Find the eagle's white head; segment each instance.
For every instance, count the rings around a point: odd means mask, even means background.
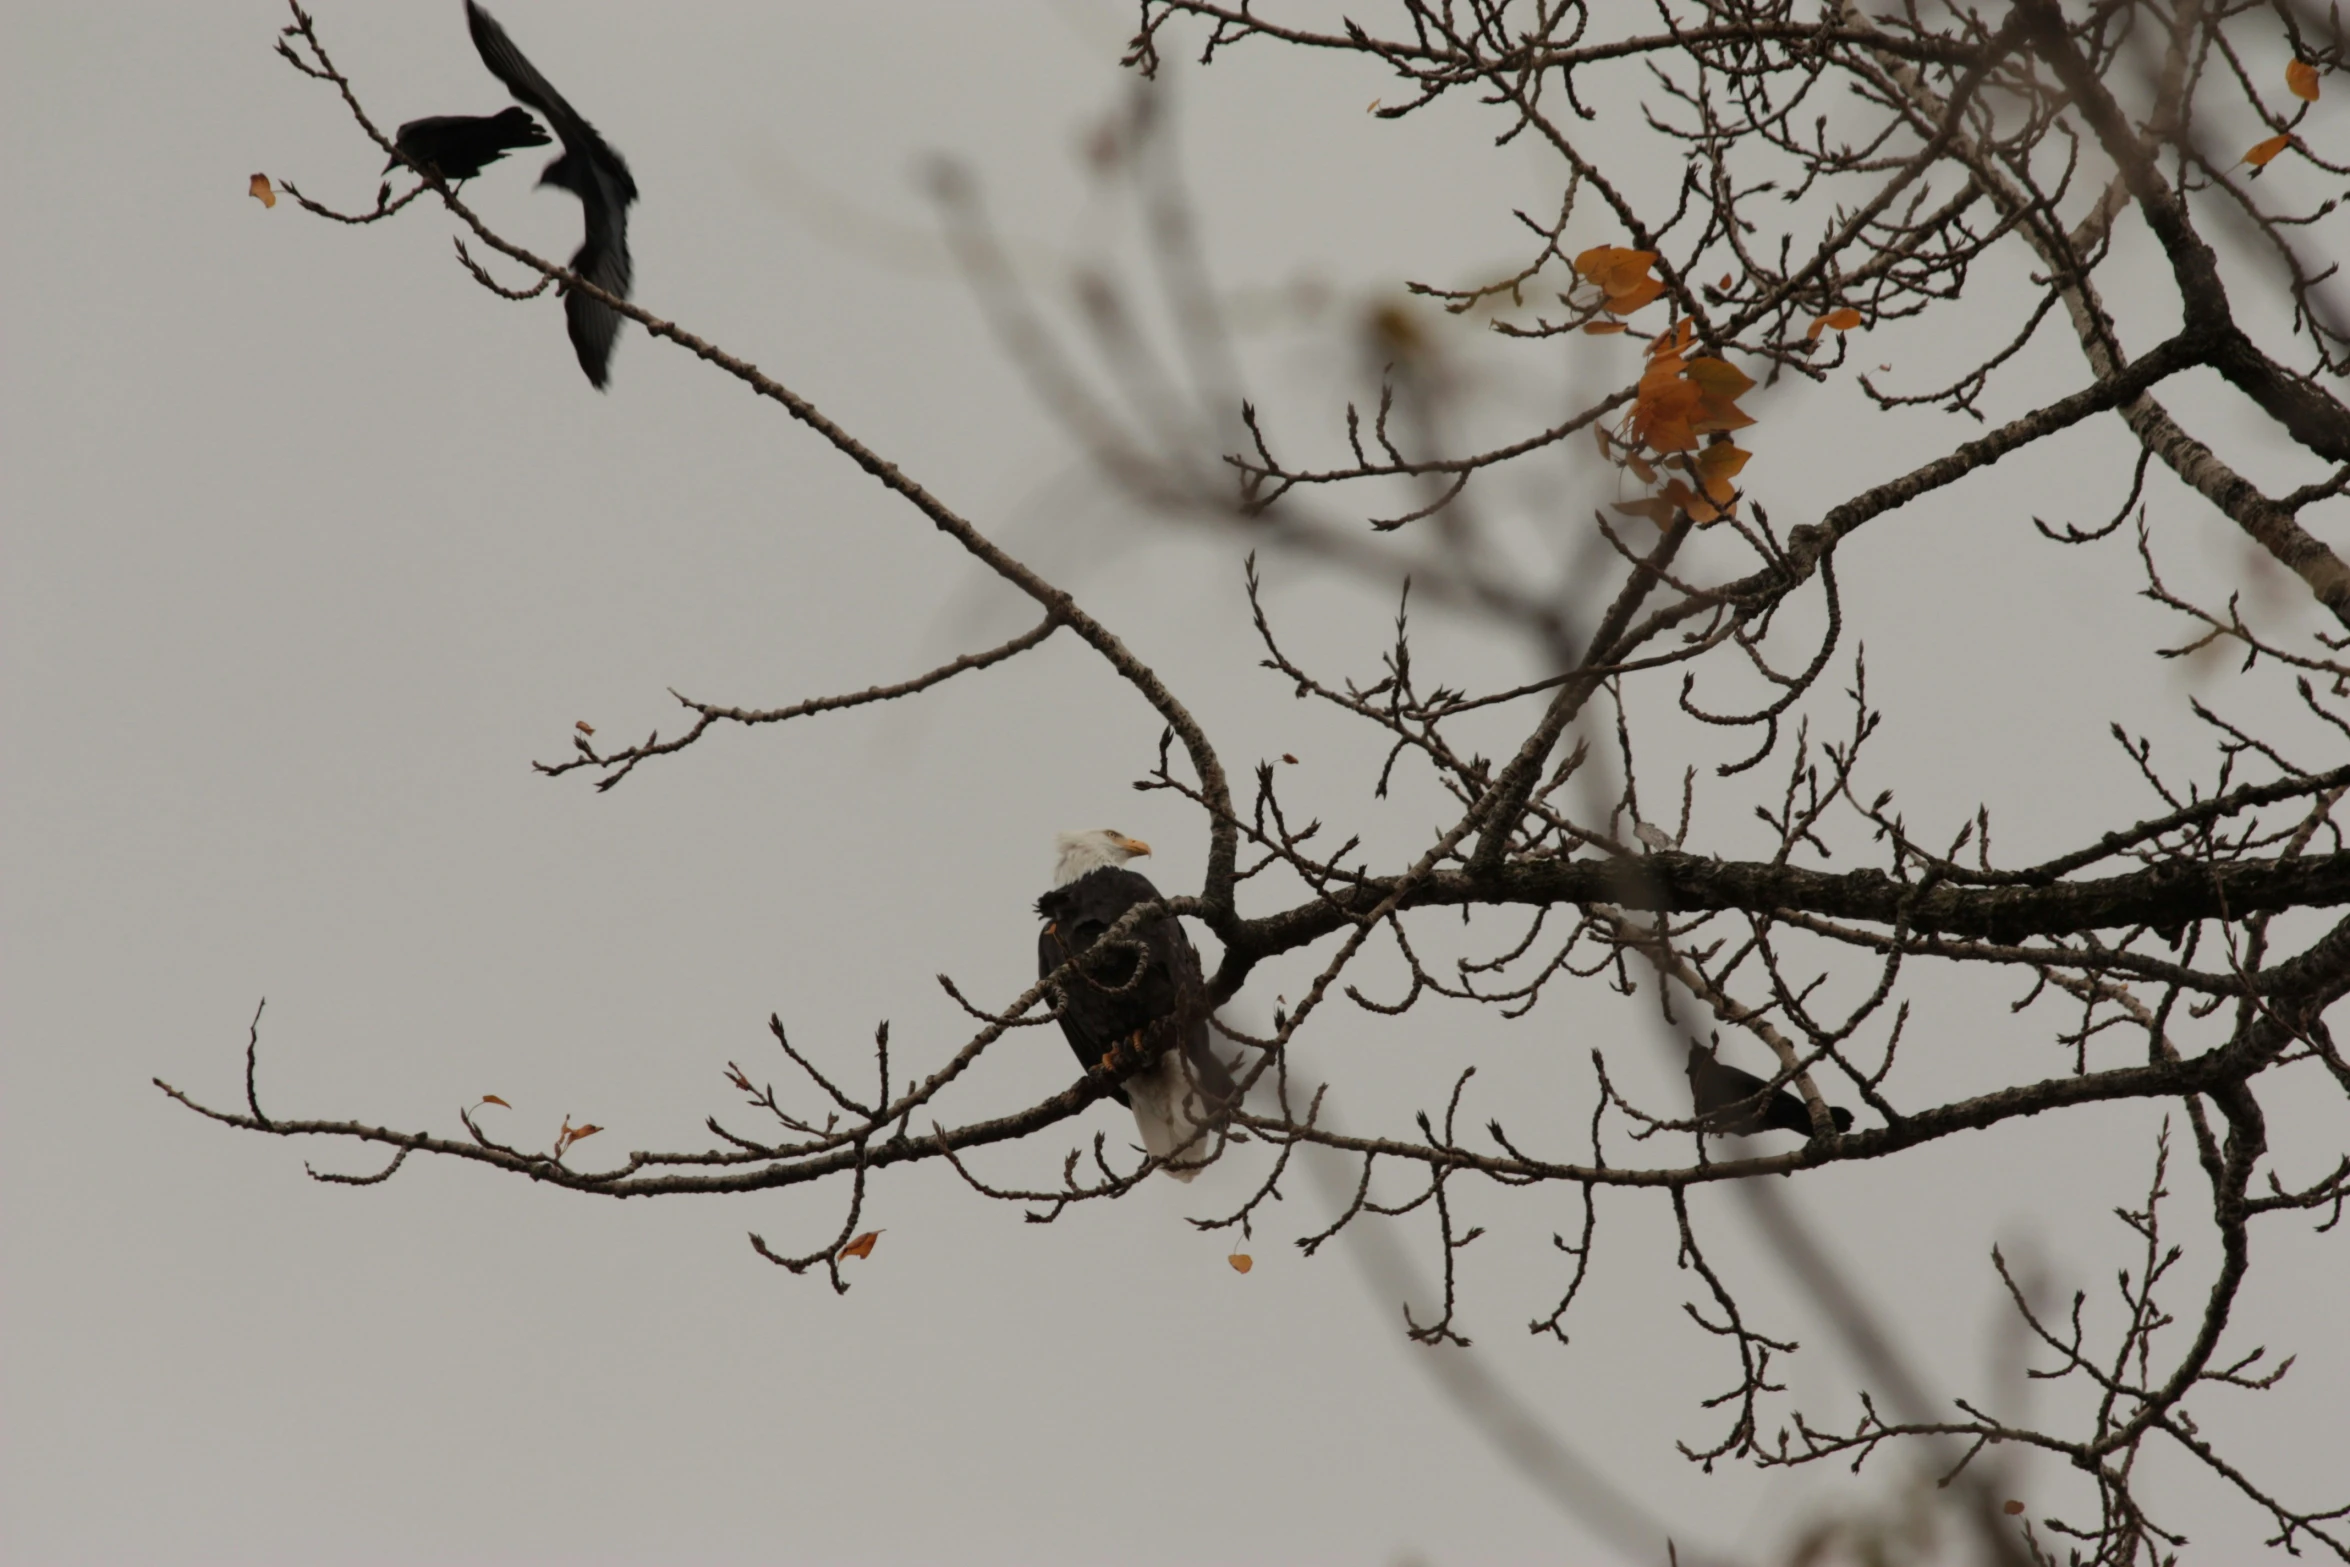
[[[1095,869],[1121,865],[1132,858],[1150,855],[1149,844],[1109,829],[1058,833],[1055,843],[1058,856],[1054,876],[1054,887],[1064,886]]]

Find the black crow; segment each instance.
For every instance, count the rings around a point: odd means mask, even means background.
[[[1713,1054],[1693,1044],[1689,1048],[1687,1066],[1697,1118],[1704,1131],[1719,1134],[1750,1134],[1765,1130],[1788,1130],[1810,1138],[1813,1130],[1807,1106],[1791,1088],[1782,1088],[1763,1102],[1756,1098],[1767,1086],[1768,1080],[1720,1062]],[[1834,1127],[1840,1133],[1852,1127],[1853,1114],[1838,1105],[1828,1110]]]
[[[424,117],[400,125],[394,146],[412,162],[437,173],[454,184],[478,176],[487,165],[501,159],[508,151],[547,144],[551,138],[524,108],[511,107],[493,116],[452,115]],[[399,157],[387,161],[384,173],[401,166]]]
[[[625,162],[520,53],[500,25],[473,0],[467,0],[469,29],[483,62],[520,102],[540,111],[565,151],[545,169],[538,183],[568,189],[582,201],[585,238],[569,264],[572,271],[615,296],[626,298],[632,284],[626,236],[626,209],[639,195]],[[582,369],[596,388],[606,387],[611,353],[622,319],[610,306],[574,291],[566,291],[565,304],[569,334]]]

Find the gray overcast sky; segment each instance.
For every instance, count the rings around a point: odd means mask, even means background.
[[[1403,1344],[1394,1307],[1343,1254],[1298,1261],[1282,1213],[1245,1279],[1185,1220],[1244,1190],[1236,1168],[1035,1227],[926,1170],[884,1188],[881,1244],[844,1299],[756,1260],[743,1232],[804,1249],[837,1223],[834,1193],[617,1205],[425,1163],[364,1192],[311,1184],[300,1161],[350,1170],[343,1151],[237,1136],[170,1106],[149,1077],[232,1103],[247,1019],[262,995],[264,1105],[444,1131],[484,1092],[512,1101],[520,1141],[587,1118],[623,1149],[697,1145],[731,1058],[769,1076],[768,1012],[829,1061],[857,1061],[878,1018],[917,1064],[964,1037],[934,973],[1000,1000],[1024,983],[1053,830],[1106,823],[1161,843],[1161,885],[1196,886],[1199,834],[1165,797],[1133,794],[1157,727],[1065,642],[921,704],[715,739],[605,795],[531,774],[584,718],[610,736],[676,724],[663,688],[757,706],[898,678],[1026,624],[1024,610],[831,451],[684,354],[626,331],[608,397],[581,381],[552,302],[500,304],[456,268],[437,212],[352,231],[246,199],[253,169],[361,206],[375,165],[336,101],[269,53],[284,10],[262,2],[33,7],[1,4],[6,228],[0,235],[0,719],[0,1553],[13,1562],[1544,1561],[1605,1559],[1465,1426]],[[1256,671],[1227,541],[1148,536],[1086,483],[933,245],[915,173],[938,150],[966,160],[1039,275],[1101,231],[1077,149],[1117,93],[1126,8],[1082,4],[632,5],[507,0],[495,9],[523,48],[631,161],[639,298],[772,371],[1076,590],[1222,728],[1236,761],[1293,748],[1346,810],[1364,807],[1343,746]],[[2107,567],[2059,556],[2007,582],[2030,526],[2016,507],[1922,511],[1898,556],[1854,563],[1873,680],[1910,760],[1953,759],[1927,809],[2033,799],[2013,848],[2064,841],[2121,787],[2104,720],[2175,736],[2189,677],[2148,671],[2163,626]],[[1347,64],[1252,51],[1180,80],[1184,143],[1219,281],[1246,299],[1311,279],[1345,308],[1417,276],[1455,282],[1512,257],[1510,207],[1555,201],[1530,153],[1497,152],[1467,106],[1396,127],[1361,112],[1388,84]],[[1827,1499],[1884,1494],[1838,1475],[1701,1477],[1670,1449],[1714,1430],[1694,1401],[1729,1382],[1654,1223],[1625,1223],[1572,1349],[1526,1336],[1564,1281],[1545,1237],[1574,1218],[1547,1198],[1497,1216],[1470,1289],[1472,1352],[1628,1488],[1698,1541],[1771,1540]],[[1989,1241],[2035,1249],[2059,1285],[2100,1288],[2129,1255],[2107,1211],[2142,1198],[2150,1112],[2120,1110],[1914,1155],[1898,1173],[1828,1171],[1801,1192],[1951,1387],[1978,1387],[1995,1338]],[[2251,1327],[2304,1362],[2289,1392],[2214,1415],[2291,1495],[2337,1489],[2343,1256],[2280,1231]],[[326,41],[383,122],[502,104],[448,3],[320,2]],[[1421,1102],[1457,1068],[1442,1028],[1319,1041],[1350,1114]],[[1385,602],[1290,577],[1276,585],[1301,644],[1369,664]],[[467,198],[543,254],[569,254],[576,204],[529,188],[536,152],[492,169]],[[1252,371],[1327,424],[1345,344],[1308,326],[1251,340]],[[1764,1262],[1725,1242],[1758,1301],[1808,1344],[1789,1372],[1815,1408],[1845,1408],[1840,1364]],[[1595,1019],[1540,1012],[1516,1091],[1580,1093]],[[1914,1049],[2031,1049],[1998,997],[1951,994]],[[1066,1082],[1060,1042],[1032,1034],[987,1091],[1007,1106]],[[2187,1478],[2176,1517],[2246,1541],[2254,1523]],[[1771,505],[1791,516],[1844,481],[1790,462]],[[1438,618],[1423,645],[1491,670],[1510,658]],[[2073,689],[2019,718],[2011,693],[2055,656]],[[2232,546],[2178,539],[2181,560],[2238,570]],[[2049,471],[2085,515],[2111,496]],[[1062,1142],[996,1168],[1045,1176]],[[1971,625],[1930,612],[1978,584]]]

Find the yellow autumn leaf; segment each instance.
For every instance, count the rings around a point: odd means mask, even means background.
[[[273,208],[277,200],[276,195],[269,179],[265,173],[256,172],[251,177],[249,183],[249,195],[263,203],[265,208]]]
[[[1249,1254],[1236,1252],[1227,1257],[1227,1261],[1234,1271],[1243,1274],[1248,1273],[1253,1266],[1253,1259]]]
[[[862,1259],[869,1258],[882,1231],[877,1230],[862,1233],[843,1246],[837,1255],[838,1258],[856,1257]]]
[[[499,1096],[492,1094],[485,1094],[479,1102],[483,1104],[493,1104],[506,1108],[511,1108],[510,1104]]]
[[[2319,75],[2315,66],[2307,61],[2296,58],[2287,65],[2285,75],[2286,85],[2293,95],[2305,101],[2314,102],[2319,98]]]

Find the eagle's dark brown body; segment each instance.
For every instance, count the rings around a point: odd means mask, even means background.
[[[1187,1061],[1203,1098],[1222,1104],[1233,1096],[1233,1078],[1211,1048],[1206,986],[1197,954],[1175,917],[1160,915],[1145,921],[1127,937],[1105,946],[1062,985],[1060,1024],[1078,1060],[1090,1071],[1108,1070],[1121,1079],[1175,1050]],[[1093,952],[1107,931],[1130,909],[1161,897],[1148,878],[1121,868],[1103,866],[1040,897],[1036,910],[1046,921],[1038,943],[1040,978],[1075,958]],[[1116,1098],[1127,1103],[1127,1093],[1118,1088]]]

